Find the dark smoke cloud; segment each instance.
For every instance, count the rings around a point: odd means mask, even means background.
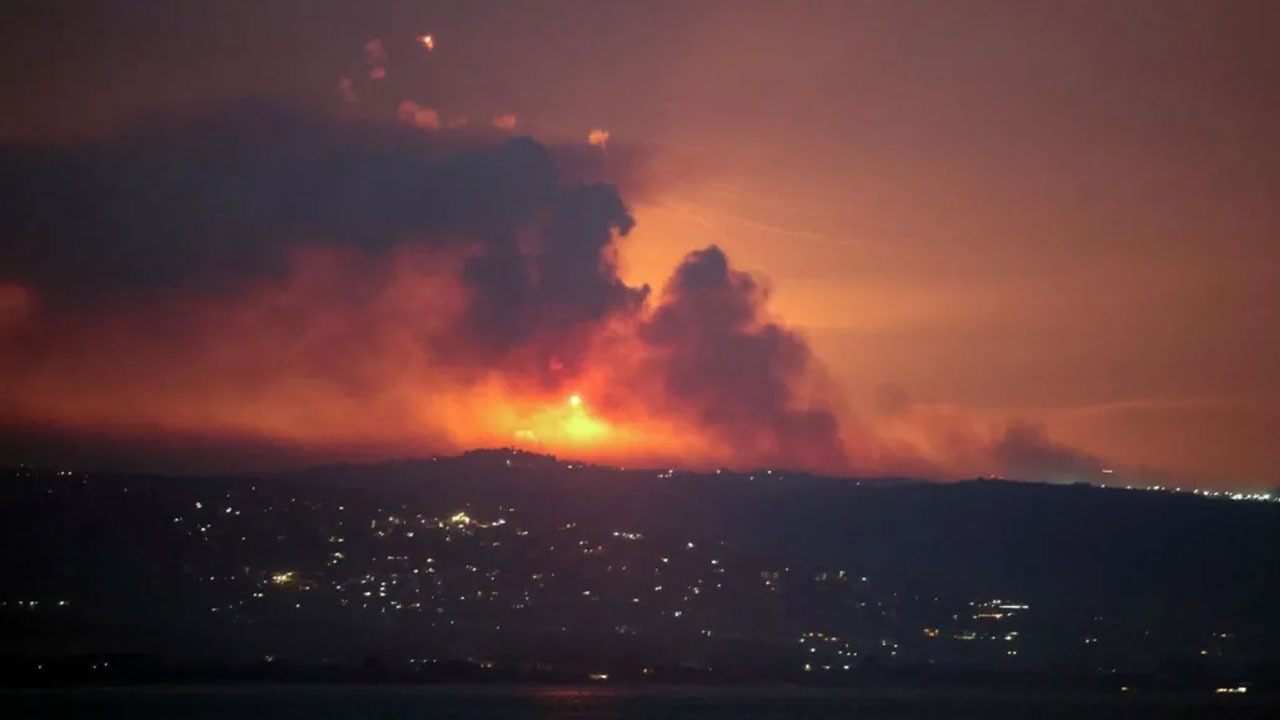
[[[845,458],[836,417],[828,408],[799,406],[793,389],[809,370],[810,352],[802,338],[762,316],[767,293],[748,274],[732,270],[720,248],[711,246],[688,255],[664,290],[661,301],[639,335],[654,351],[666,402],[679,406],[683,412],[691,412],[732,446],[737,456],[829,468],[844,466]]]
[[[158,292],[233,294],[247,280],[281,275],[288,270],[290,250],[307,245],[331,245],[376,255],[409,242],[471,251],[462,275],[473,300],[451,351],[473,360],[495,360],[512,349],[538,343],[574,345],[584,326],[640,306],[647,291],[620,282],[607,247],[633,225],[627,209],[611,184],[561,183],[555,159],[545,147],[527,138],[500,141],[494,136],[429,133],[395,126],[358,124],[274,108],[240,107],[190,121],[138,129],[114,139],[83,147],[0,150],[0,279],[31,286],[45,305],[71,307],[132,299]]]
[[[1086,481],[1100,476],[1103,465],[1100,460],[1084,452],[1051,440],[1044,426],[1018,421],[1010,424],[992,446],[991,455],[1002,475],[1014,478],[1037,480],[1067,480]]]
[[[795,388],[811,373],[810,352],[801,338],[764,317],[765,290],[712,247],[690,254],[653,307],[646,287],[628,287],[617,275],[614,240],[634,225],[615,183],[644,192],[649,157],[643,149],[552,148],[491,130],[428,132],[401,124],[370,124],[271,108],[228,109],[188,121],[153,124],[89,146],[0,149],[0,287],[20,285],[24,354],[0,353],[0,360],[39,381],[39,391],[0,395],[0,417],[20,426],[74,427],[81,406],[96,412],[90,434],[132,421],[128,392],[147,394],[150,422],[164,428],[170,406],[154,377],[198,378],[198,383],[169,380],[192,399],[184,405],[241,433],[266,412],[281,436],[341,443],[329,430],[345,426],[343,409],[379,401],[378,426],[396,443],[419,432],[413,393],[451,392],[496,371],[517,396],[535,382],[532,401],[564,380],[592,376],[623,424],[631,418],[688,429],[728,463],[766,462],[821,469],[844,468],[845,457],[834,412],[800,400]],[[383,292],[403,292],[405,263],[442,262],[438,269],[412,266],[413,293],[442,290],[441,319],[416,312],[417,300]],[[82,404],[73,388],[99,386],[123,377],[122,391]],[[632,351],[621,363],[582,364],[603,344]],[[273,389],[301,404],[259,407],[253,399]],[[449,416],[425,418],[448,437]],[[373,447],[381,435],[365,430],[359,440]]]
[[[192,407],[228,403],[210,417],[260,417],[257,407],[239,412],[246,383],[259,394],[301,378],[320,395],[294,400],[348,424],[338,407],[367,408],[380,397],[388,432],[425,433],[395,402],[406,382],[428,394],[433,383],[464,383],[495,371],[518,393],[550,389],[591,370],[615,411],[697,430],[719,448],[722,461],[836,470],[849,468],[835,401],[800,392],[817,374],[806,342],[765,314],[768,291],[712,246],[689,254],[653,305],[647,287],[629,288],[617,275],[614,240],[634,225],[618,187],[642,195],[650,190],[656,157],[637,147],[546,146],[489,129],[430,132],[402,124],[373,124],[269,107],[238,107],[179,122],[154,123],[108,140],[78,146],[0,149],[0,328],[21,352],[0,352],[0,374],[38,379],[45,394],[16,393],[23,380],[0,386],[0,418],[14,426],[77,421],[74,388],[96,388],[138,376],[142,393],[171,371],[210,366],[210,374],[191,375],[209,394],[193,394]],[[1042,427],[1017,422],[993,437],[953,408],[915,404],[902,388],[884,387],[874,403],[881,421],[923,429],[930,456],[949,466],[1030,479],[1094,478],[1102,468],[1098,459],[1052,441]],[[862,464],[926,467],[910,447],[884,446],[861,428],[849,425],[844,436]],[[450,302],[386,301],[406,263],[441,263],[440,268],[412,267],[413,293],[438,293]],[[120,422],[129,421],[131,395],[111,395]],[[300,268],[311,272],[323,286],[297,285]],[[585,368],[603,342],[615,353]],[[679,178],[693,168],[666,166],[659,175]],[[272,288],[295,289],[288,302],[273,300]],[[72,409],[61,415],[39,415],[54,406]],[[366,433],[360,441],[376,446],[379,433]],[[163,425],[163,409],[148,420]]]
[[[924,403],[915,401],[906,389],[895,383],[883,383],[873,393],[871,406],[876,412],[881,431],[889,436],[904,433],[935,466],[920,468],[916,472],[938,478],[979,475],[991,475],[1031,481],[1075,481],[1101,478],[1104,462],[1096,457],[1052,438],[1045,426],[1018,419],[1004,425],[993,426],[961,407],[944,403]]]

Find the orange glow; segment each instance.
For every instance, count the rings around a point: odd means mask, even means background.
[[[144,320],[125,310],[82,317],[40,316],[38,299],[19,286],[0,284],[0,377],[8,378],[0,422],[117,437],[185,438],[264,442],[302,456],[341,459],[373,459],[510,446],[574,459],[635,467],[758,467],[774,463],[830,472],[879,472],[938,476],[987,470],[985,420],[955,408],[915,404],[889,418],[840,418],[849,465],[822,466],[805,457],[780,457],[766,436],[730,442],[645,370],[652,358],[637,338],[634,319],[605,320],[592,328],[579,362],[565,366],[553,357],[553,381],[542,377],[547,358],[517,352],[505,366],[480,371],[464,360],[450,365],[451,346],[431,348],[430,339],[446,339],[470,301],[459,279],[468,250],[443,251],[405,245],[385,257],[369,258],[353,251],[321,246],[294,252],[286,277],[260,280],[235,297],[175,299]],[[657,281],[666,271],[657,255],[631,267],[636,280]],[[427,109],[407,102],[400,117],[413,125]],[[375,289],[362,281],[378,276]]]
[[[418,41],[426,50],[431,51],[435,49],[435,42],[432,35],[419,35]]]
[[[583,449],[608,441],[615,442],[626,439],[630,431],[624,427],[615,427],[603,419],[591,416],[582,406],[580,396],[573,395],[567,408],[556,404],[542,405],[534,404],[527,408],[513,407],[501,414],[511,417],[510,421],[499,419],[500,423],[512,422],[522,426],[511,433],[511,437],[519,446],[548,447]]]
[[[604,129],[594,128],[588,134],[588,144],[592,146],[600,146],[602,149],[606,147],[610,137],[609,131]]]
[[[434,109],[422,106],[415,102],[406,99],[397,107],[397,118],[402,122],[413,125],[424,130],[437,130],[440,125],[439,115]]]
[[[432,360],[422,337],[443,336],[468,300],[457,279],[464,254],[406,248],[385,259],[371,260],[339,249],[317,248],[295,253],[290,274],[284,281],[263,281],[235,300],[174,302],[158,320],[173,332],[156,334],[125,312],[48,328],[24,321],[26,293],[9,285],[2,289],[7,325],[0,325],[0,348],[25,347],[24,353],[0,352],[0,375],[12,379],[0,421],[116,437],[251,439],[322,457],[372,458],[510,446],[601,463],[709,466],[726,462],[732,451],[704,434],[694,419],[681,419],[652,406],[652,395],[615,379],[627,364],[613,357],[620,349],[602,341],[582,369],[562,381],[581,390],[568,395],[540,388],[517,372],[476,377],[464,369],[442,367]],[[374,297],[343,297],[333,289],[345,286],[379,265],[389,279]],[[29,343],[9,343],[9,333],[31,332]]]

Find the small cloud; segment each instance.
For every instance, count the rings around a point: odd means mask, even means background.
[[[435,130],[439,128],[439,120],[437,112],[429,108],[422,108],[415,114],[413,122],[419,128]]]
[[[374,80],[379,80],[384,78],[386,74],[386,68],[381,66],[377,66],[370,69],[369,77]]]
[[[609,131],[601,128],[594,128],[588,132],[588,144],[592,146],[598,146],[602,148],[606,148],[610,137]]]
[[[401,121],[423,129],[434,130],[438,129],[440,125],[438,113],[433,109],[422,106],[412,100],[405,100],[397,107],[397,118]]]
[[[503,113],[494,116],[492,121],[493,127],[505,130],[514,130],[517,124],[517,118],[515,114],[511,113]]]
[[[384,48],[380,38],[376,37],[365,43],[364,50],[367,64],[376,66],[384,64],[388,60],[388,55]]]
[[[397,107],[397,118],[403,122],[412,122],[413,116],[421,107],[418,103],[410,100],[405,100]]]
[[[1096,477],[1101,474],[1103,463],[1097,458],[1083,451],[1052,440],[1043,425],[1014,421],[1007,426],[1002,436],[998,438],[991,448],[992,457],[1003,475],[1021,479],[1044,480],[1084,480]]]
[[[354,103],[358,102],[358,97],[354,90],[354,83],[352,78],[345,76],[339,78],[337,88],[343,100],[348,103]]]

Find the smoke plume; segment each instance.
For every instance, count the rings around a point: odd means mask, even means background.
[[[810,351],[802,339],[778,324],[764,320],[763,308],[768,294],[747,274],[732,270],[725,255],[718,247],[711,246],[688,255],[665,288],[660,303],[639,333],[652,350],[653,369],[661,379],[663,403],[695,415],[701,423],[728,442],[738,456],[772,458],[785,464],[840,468],[845,459],[836,414],[822,406],[797,407],[794,389],[809,371]]]
[[[812,362],[804,340],[764,314],[765,291],[713,246],[690,254],[654,304],[646,287],[630,287],[618,277],[615,250],[634,222],[615,185],[598,180],[611,173],[625,185],[642,186],[624,147],[613,150],[605,173],[598,153],[559,149],[495,132],[425,131],[417,124],[360,123],[274,108],[223,110],[191,120],[141,126],[117,138],[74,147],[10,148],[0,151],[0,292],[4,303],[0,368],[17,381],[0,395],[0,419],[13,426],[91,428],[119,436],[135,426],[154,432],[255,435],[268,441],[328,448],[362,444],[420,453],[518,437],[596,457],[661,457],[667,453],[719,464],[780,463],[831,470],[845,468],[838,409],[800,395]],[[601,400],[571,411],[559,408],[561,392],[571,386]],[[612,362],[624,346],[628,361]]]

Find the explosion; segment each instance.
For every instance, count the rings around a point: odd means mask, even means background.
[[[804,342],[764,316],[765,293],[712,246],[692,253],[657,299],[644,287],[629,287],[618,277],[615,253],[635,222],[612,184],[561,182],[579,158],[522,138],[501,142],[254,108],[216,113],[189,123],[134,132],[113,141],[46,152],[10,151],[0,161],[9,188],[0,230],[0,282],[6,299],[0,370],[13,381],[0,398],[0,418],[9,425],[89,432],[254,438],[305,450],[413,454],[510,444],[604,461],[678,460],[685,464],[788,463],[833,471],[846,465],[835,409],[795,391],[810,369]],[[433,111],[405,102],[398,118],[417,127],[426,113]]]
[[[830,472],[886,472],[939,477],[953,469],[1080,476],[1102,467],[1096,458],[1052,442],[1041,427],[1017,422],[985,436],[961,413],[901,400],[870,429],[851,416],[817,366],[803,337],[768,314],[768,286],[735,268],[716,245],[691,250],[658,293],[626,284],[618,273],[618,252],[636,222],[617,188],[649,189],[633,148],[621,145],[606,159],[609,131],[591,129],[587,145],[551,146],[511,135],[515,114],[496,115],[489,133],[466,131],[467,120],[405,99],[386,122],[260,107],[227,108],[188,121],[136,127],[116,138],[65,147],[0,149],[0,375],[0,444],[35,462],[119,460],[118,446],[162,469],[187,457],[198,472],[229,456],[237,470],[273,460],[374,459],[509,445],[614,464],[699,468],[776,466]],[[390,55],[377,37],[363,47],[372,76],[381,77]],[[359,103],[354,81],[344,74],[338,88],[346,104]]]
[[[589,145],[599,147],[603,150],[607,148],[610,136],[609,130],[595,128],[589,131],[587,139]]]

